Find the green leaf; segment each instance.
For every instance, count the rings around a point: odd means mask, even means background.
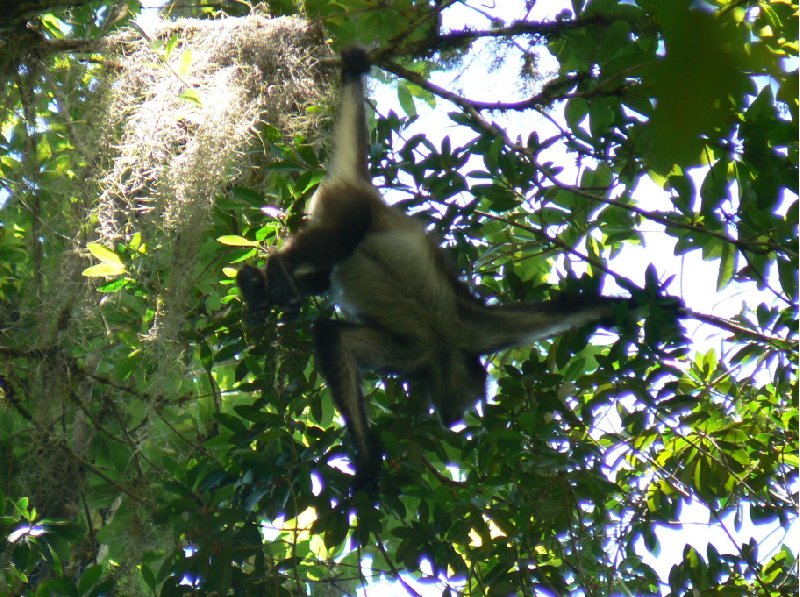
[[[400,81],[397,90],[398,100],[405,114],[412,118],[418,114],[417,113],[414,102],[413,96],[409,89],[409,84],[405,81]]]
[[[733,278],[736,268],[737,249],[730,243],[724,241],[721,245],[720,263],[716,287],[718,292],[727,286]]]
[[[122,265],[122,260],[117,254],[98,243],[91,242],[87,244],[87,248],[93,256],[103,263]]]
[[[191,49],[187,49],[182,52],[177,61],[175,68],[175,70],[180,76],[185,78],[190,72],[193,58]]]
[[[259,207],[263,205],[265,201],[263,194],[251,188],[242,186],[237,186],[232,189],[232,193],[235,198],[242,200],[251,205]]]
[[[589,109],[590,123],[590,129],[594,138],[598,138],[606,134],[613,123],[615,118],[615,114],[606,101],[597,100],[592,102]]]
[[[154,574],[150,567],[146,565],[141,565],[141,574],[143,579],[145,583],[155,595],[156,591],[157,582]]]
[[[243,237],[236,235],[224,235],[217,238],[217,241],[223,244],[228,246],[245,247],[258,247],[258,242],[249,240]]]
[[[173,51],[177,46],[179,39],[178,33],[173,33],[164,44],[164,53],[163,55],[165,60],[168,60],[171,55]]]
[[[45,13],[39,16],[39,23],[56,39],[60,39],[64,37],[64,29],[67,29],[66,25],[52,14]]]
[[[179,98],[190,102],[198,105],[202,105],[201,99],[197,91],[193,88],[189,88],[178,94]]]
[[[28,260],[28,254],[24,249],[16,247],[8,247],[0,246],[0,261],[8,264],[13,263],[19,264],[24,263]]]
[[[85,569],[80,578],[78,584],[78,590],[79,594],[87,594],[91,589],[101,578],[103,571],[103,567],[100,565],[94,565]]]
[[[116,277],[127,272],[124,266],[120,264],[108,263],[101,263],[87,268],[82,271],[82,275],[89,278],[102,277]]]

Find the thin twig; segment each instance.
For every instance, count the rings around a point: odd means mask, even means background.
[[[411,595],[418,597],[422,596],[418,593],[403,579],[401,574],[395,566],[389,556],[381,538],[376,535],[377,545],[383,556],[393,576],[406,590]]]

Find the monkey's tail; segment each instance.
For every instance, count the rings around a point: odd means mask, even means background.
[[[356,80],[360,81],[362,76],[370,70],[371,64],[368,57],[367,52],[364,48],[357,46],[350,46],[345,48],[341,52],[341,71],[344,84]]]
[[[350,181],[370,182],[367,157],[368,151],[368,132],[365,113],[365,102],[363,76],[371,68],[366,51],[359,47],[349,47],[341,51],[342,85],[341,89],[336,131],[333,150],[333,156],[328,168],[328,178]]]

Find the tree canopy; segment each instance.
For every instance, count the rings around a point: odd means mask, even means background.
[[[470,0],[300,0],[168,2],[157,20],[145,20],[140,1],[28,0],[1,9],[0,198],[0,592],[11,595],[355,594],[383,582],[411,594],[512,595],[795,594],[798,588],[797,548],[787,539],[798,505],[797,308],[798,105],[796,0],[575,0],[554,11],[552,2],[529,0],[489,4]],[[324,169],[335,94],[334,52],[356,42],[371,49],[374,96],[373,104],[370,156],[373,178],[391,201],[427,223],[465,278],[487,300],[538,301],[567,289],[634,295],[643,317],[604,334],[581,330],[490,358],[490,399],[470,409],[462,426],[446,429],[400,378],[366,375],[371,419],[387,451],[379,492],[351,492],[350,442],[312,357],[311,324],[319,315],[336,316],[329,297],[313,301],[292,317],[274,315],[262,329],[247,329],[234,275],[242,261],[257,263],[295,231]],[[704,513],[706,522],[687,528],[687,511]]]

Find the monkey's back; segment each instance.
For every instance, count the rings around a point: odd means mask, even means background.
[[[386,207],[374,214],[373,225],[350,256],[335,267],[332,277],[337,302],[348,316],[360,321],[371,323],[399,336],[413,337],[429,346],[441,344],[453,345],[453,337],[459,329],[457,299],[453,284],[441,272],[441,260],[437,258],[438,247],[426,233],[421,224],[390,207]]]

